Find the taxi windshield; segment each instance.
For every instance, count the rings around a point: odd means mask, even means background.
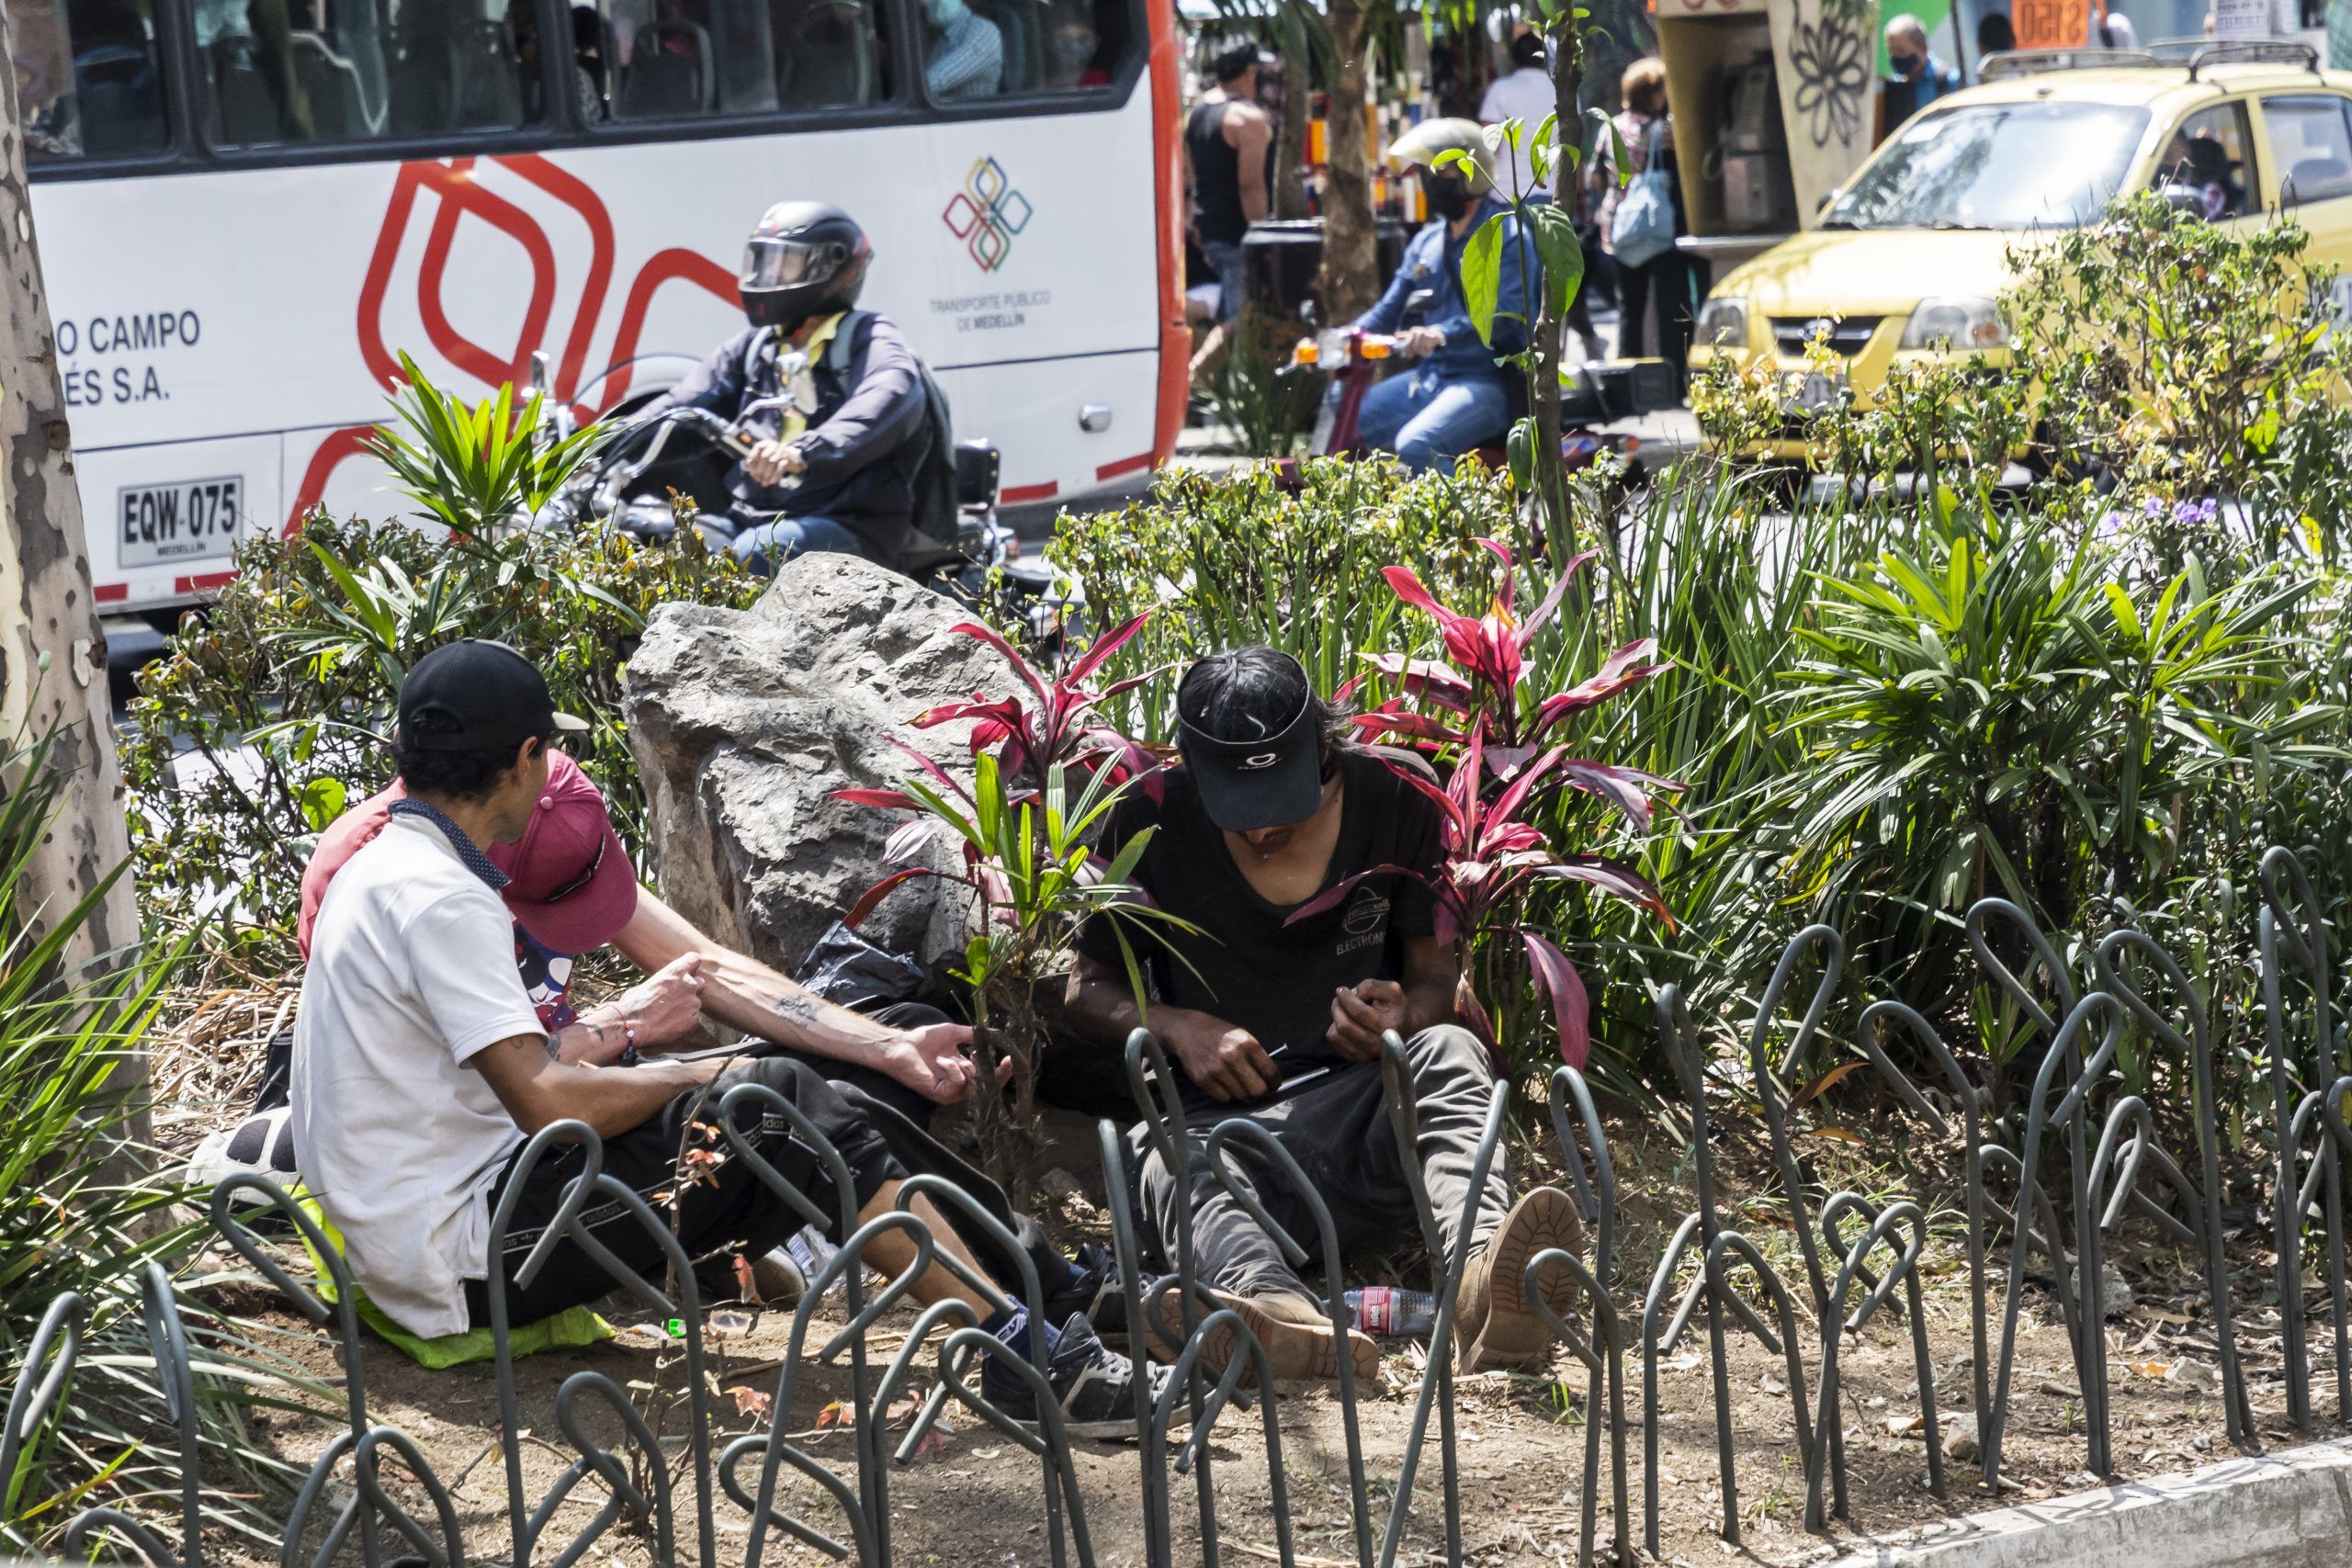
[[[1921,117],[1898,132],[1823,215],[1825,229],[2016,229],[2075,226],[2097,213],[2116,194],[2150,117],[2143,108],[2101,104],[2038,102],[1958,106]]]

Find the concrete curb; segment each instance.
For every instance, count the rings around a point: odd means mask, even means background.
[[[2191,1472],[1996,1510],[1946,1522],[1903,1541],[1878,1543],[1836,1560],[1828,1568],[2337,1568],[2352,1560],[2352,1440],[2344,1438],[2255,1459],[2233,1459]]]

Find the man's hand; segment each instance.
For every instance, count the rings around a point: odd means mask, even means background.
[[[977,1072],[967,1052],[972,1035],[968,1026],[943,1021],[906,1032],[884,1049],[883,1067],[891,1077],[937,1103],[954,1103],[970,1097],[977,1089]]]
[[[1408,358],[1424,357],[1443,346],[1447,339],[1442,329],[1428,326],[1417,326],[1408,330],[1397,337],[1396,344],[1399,352]]]
[[[644,981],[624,992],[615,1003],[628,1027],[632,1028],[640,1046],[677,1041],[691,1032],[701,1021],[704,982],[701,970],[704,960],[698,953],[688,952],[673,960]]]
[[[1168,1041],[1188,1077],[1219,1100],[1246,1101],[1263,1098],[1280,1082],[1280,1071],[1257,1039],[1248,1032],[1204,1016],[1197,1026],[1178,1032]]]
[[[774,440],[763,440],[757,444],[745,460],[746,472],[754,483],[763,486],[775,485],[784,476],[802,474],[806,467],[804,458],[797,448]]]
[[[1403,987],[1395,981],[1376,979],[1336,990],[1332,1007],[1332,1023],[1326,1038],[1334,1048],[1353,1062],[1375,1059],[1381,1051],[1383,1032],[1391,1029],[1406,1034],[1407,998]]]

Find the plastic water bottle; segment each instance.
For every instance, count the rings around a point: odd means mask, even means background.
[[[1432,1293],[1386,1286],[1375,1286],[1345,1292],[1344,1297],[1354,1326],[1374,1337],[1386,1338],[1415,1338],[1427,1337],[1434,1327],[1437,1303]]]
[[[804,1279],[813,1284],[819,1274],[839,1251],[820,1230],[813,1226],[805,1226],[786,1242],[785,1249],[790,1258],[800,1269]],[[833,1281],[831,1291],[837,1292],[845,1289],[846,1275]]]

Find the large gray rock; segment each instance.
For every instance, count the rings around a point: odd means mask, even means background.
[[[967,776],[967,724],[917,730],[908,721],[930,707],[979,692],[1001,695],[1015,677],[993,649],[950,628],[970,616],[960,607],[882,568],[849,556],[812,553],[785,566],[767,592],[747,612],[672,604],[657,609],[628,671],[624,705],[649,799],[651,866],[662,896],[701,930],[794,974],[823,931],[893,867],[881,856],[887,837],[906,815],[833,800],[841,788],[897,786],[916,766],[889,741],[894,735],[959,776]],[[869,940],[932,964],[964,946],[967,914],[961,888],[920,877],[894,891],[863,930]],[[959,840],[943,830],[931,846],[932,865],[947,870]]]

